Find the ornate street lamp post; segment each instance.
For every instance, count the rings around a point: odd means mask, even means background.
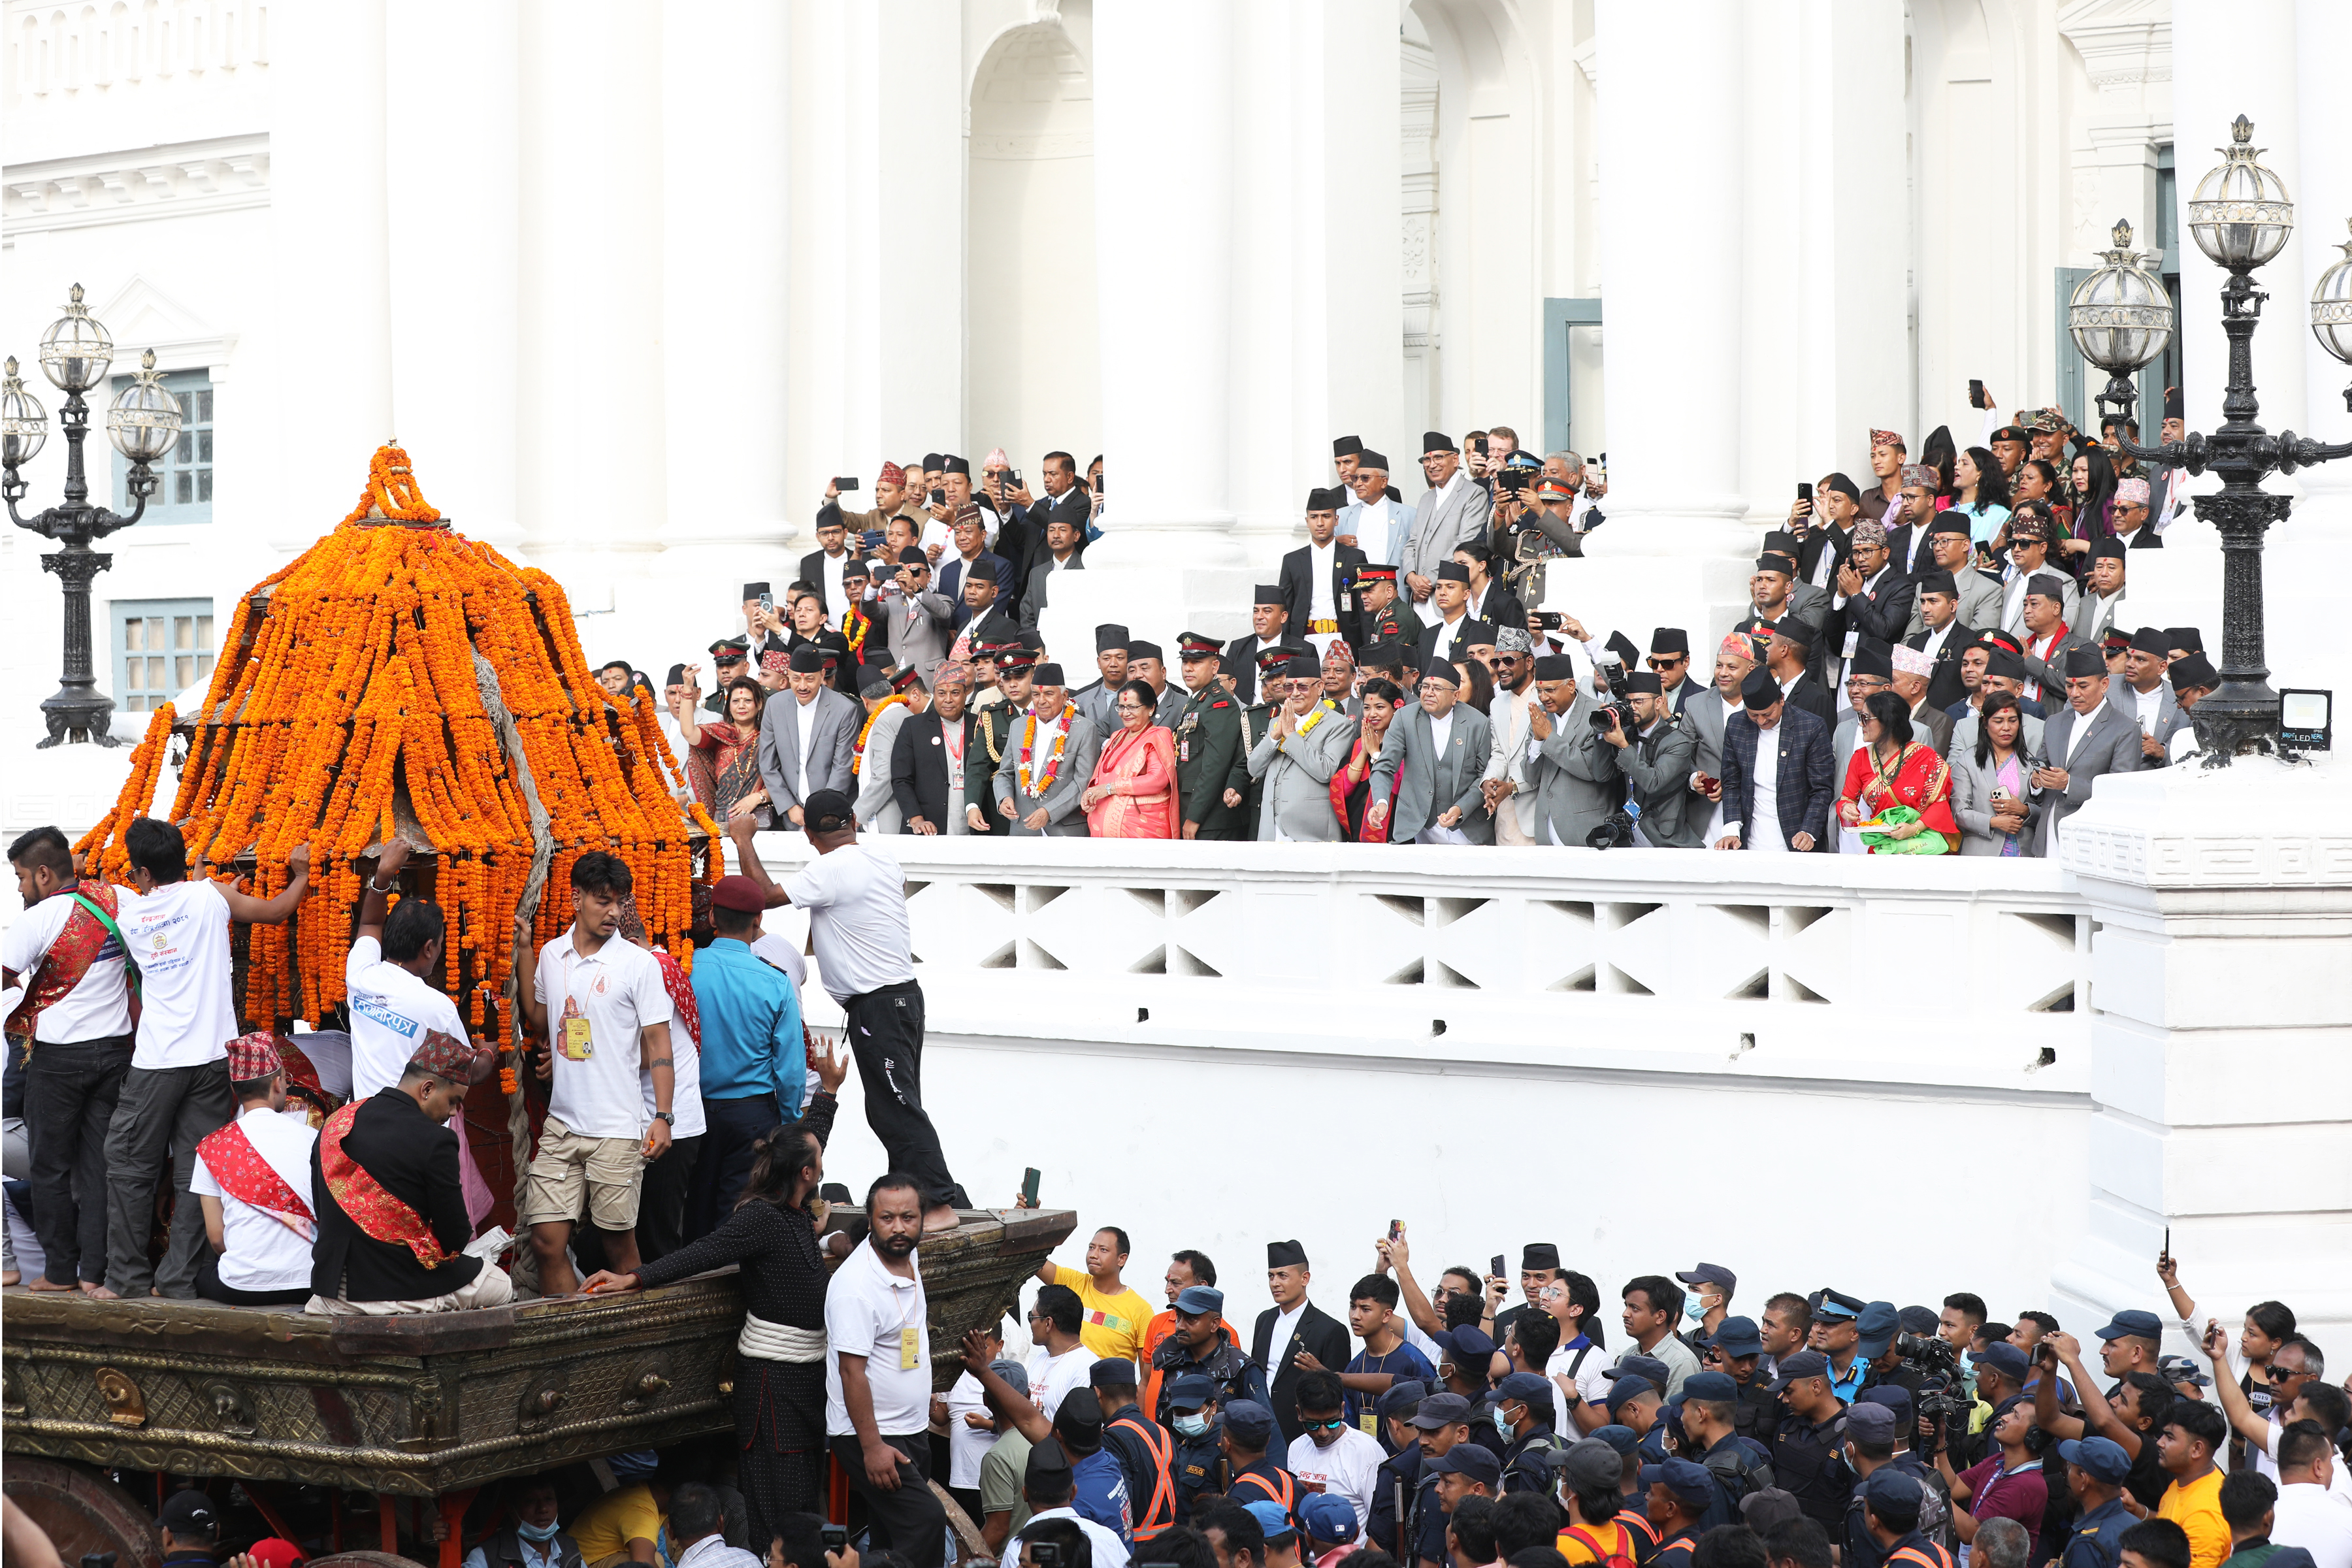
[[[2267,682],[2262,556],[2267,527],[2287,516],[2291,499],[2262,490],[2266,476],[2352,455],[2352,445],[2328,446],[2283,431],[2273,437],[2255,420],[2258,405],[2252,378],[2251,341],[2267,295],[2254,288],[2251,275],[2282,251],[2294,229],[2294,205],[2279,176],[2260,163],[2251,123],[2242,114],[2233,123],[2223,163],[2200,180],[2188,204],[2188,227],[2202,253],[2230,274],[2221,290],[2222,325],[2230,345],[2222,426],[2210,436],[2191,432],[2183,441],[2141,447],[2117,432],[2118,447],[2136,459],[2183,466],[2193,475],[2212,469],[2224,481],[2221,491],[2192,498],[2197,516],[2214,524],[2223,547],[2223,641],[2220,688],[2198,703],[2193,722],[2212,766],[2243,754],[2275,752],[2281,698]],[[2085,357],[2113,376],[2099,402],[2128,416],[2134,399],[2128,374],[2156,356],[2171,331],[2168,306],[2160,325],[2131,275],[2147,276],[2127,253],[2128,231],[2118,226],[2118,247],[2070,300],[2070,328]],[[2324,345],[2336,352],[2326,299],[2314,298],[2313,324]],[[2137,320],[2102,320],[2100,310],[2139,310]]]
[[[45,333],[39,352],[42,372],[67,397],[59,415],[68,449],[63,503],[27,520],[16,510],[27,489],[19,468],[38,452],[47,438],[47,417],[39,402],[25,390],[13,356],[0,386],[0,492],[14,524],[63,542],[63,549],[42,557],[45,569],[59,576],[65,602],[64,663],[60,689],[40,704],[49,731],[42,749],[70,740],[109,745],[112,700],[96,691],[91,656],[90,585],[97,574],[111,566],[111,556],[89,550],[90,542],[138,522],[158,481],[149,466],[171,449],[184,421],[177,400],[161,384],[151,350],[132,383],[117,396],[107,418],[107,437],[131,464],[127,485],[137,504],[128,517],[89,504],[83,455],[89,414],[82,394],[100,384],[113,358],[113,345],[103,326],[89,315],[78,283],[61,318]]]

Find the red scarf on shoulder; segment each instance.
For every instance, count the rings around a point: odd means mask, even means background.
[[[8,1037],[31,1041],[41,1014],[58,1004],[78,985],[111,937],[106,926],[77,901],[38,966],[26,980],[22,1002],[7,1019],[4,1029]],[[101,879],[83,882],[49,895],[73,902],[75,893],[84,895],[112,917],[120,917],[115,887]],[[132,1017],[137,1020],[137,1005],[134,998]]]
[[[253,1144],[238,1121],[230,1121],[200,1141],[197,1152],[226,1193],[272,1215],[306,1240],[316,1239],[316,1223],[311,1209]]]
[[[369,1102],[364,1100],[345,1105],[329,1116],[320,1134],[321,1173],[336,1202],[371,1240],[404,1244],[425,1268],[436,1268],[456,1255],[445,1251],[422,1215],[392,1193],[343,1151],[342,1144],[362,1106]]]

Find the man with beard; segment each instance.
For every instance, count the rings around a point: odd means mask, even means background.
[[[941,1568],[946,1513],[929,1485],[929,1428],[931,1373],[926,1299],[916,1254],[923,1226],[923,1199],[912,1178],[890,1173],[877,1180],[865,1200],[870,1236],[837,1268],[825,1293],[828,1447],[835,1462],[867,1507],[876,1546],[894,1550],[916,1568]]]

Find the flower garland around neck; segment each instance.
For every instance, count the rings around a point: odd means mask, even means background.
[[[908,699],[902,694],[895,694],[879,703],[866,721],[855,743],[852,770],[854,777],[861,773],[864,755],[871,731],[884,712],[895,706],[905,706]]]
[[[1301,717],[1297,724],[1297,732],[1302,738],[1307,735],[1328,715],[1337,710],[1328,698],[1318,699],[1315,707],[1307,714]]]
[[[848,661],[853,667],[862,662],[862,651],[874,624],[871,616],[864,612],[862,605],[853,605],[844,614],[842,630],[847,641],[849,655]]]
[[[1038,721],[1034,710],[1026,716],[1017,765],[1026,793],[1038,796],[1049,791],[1059,773],[1068,739],[1071,719],[1075,713],[1075,704],[1066,700],[1057,719],[1059,729],[1042,773],[1035,772],[1033,760],[1034,745]]]

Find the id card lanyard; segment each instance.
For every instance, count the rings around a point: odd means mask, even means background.
[[[580,957],[572,942],[567,940],[562,954],[566,1007],[561,1020],[560,1052],[564,1058],[577,1062],[589,1060],[593,1055],[593,1031],[590,1020],[581,1010],[573,994],[572,982],[572,965]]]
[[[920,1294],[919,1283],[909,1285],[898,1328],[898,1370],[905,1373],[916,1370],[919,1362],[919,1326],[909,1321]]]

